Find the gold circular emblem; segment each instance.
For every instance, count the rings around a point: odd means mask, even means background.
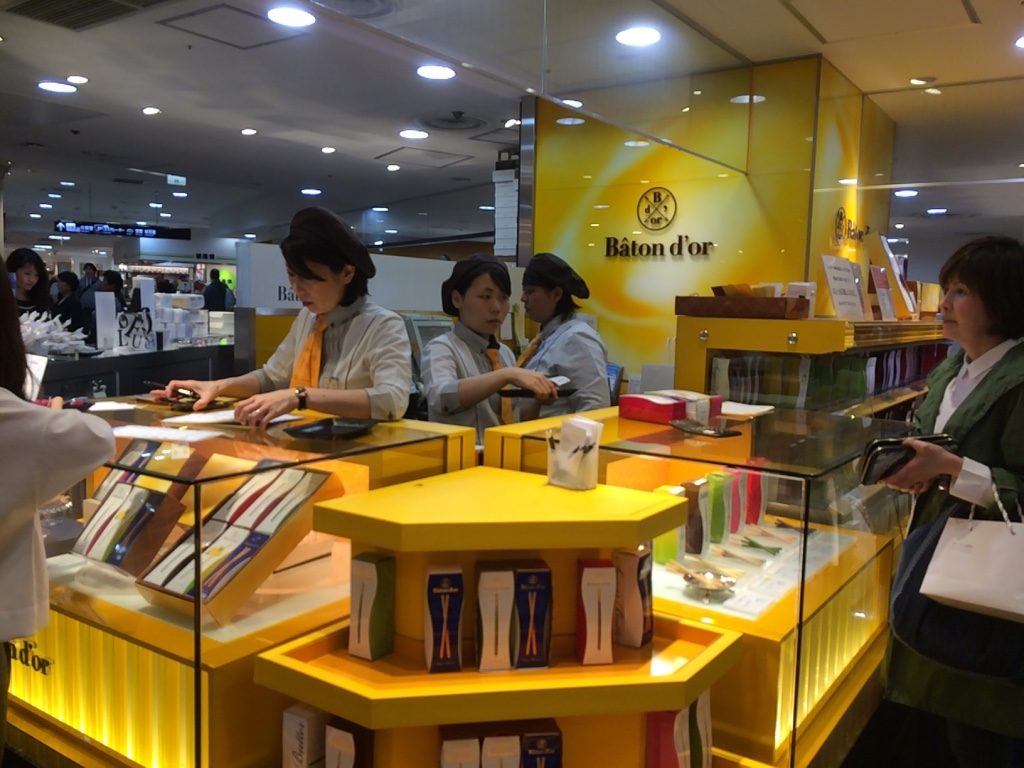
[[[659,231],[668,227],[672,222],[676,214],[676,201],[673,195],[668,189],[661,187],[654,187],[647,190],[641,195],[637,207],[637,217],[640,224],[648,230]]]

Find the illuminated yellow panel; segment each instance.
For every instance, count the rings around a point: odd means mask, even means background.
[[[52,662],[46,675],[18,661],[12,664],[11,695],[89,737],[141,764],[153,768],[179,768],[193,763],[194,747],[193,668],[51,610],[49,626],[29,641],[18,641],[17,646],[20,650],[30,643],[33,654]]]

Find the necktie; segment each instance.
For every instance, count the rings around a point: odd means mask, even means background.
[[[497,340],[492,337],[485,351],[487,357],[491,364],[493,370],[497,370],[501,368],[505,367],[501,359]],[[500,419],[502,424],[514,423],[515,419],[512,403],[510,399],[506,397],[501,397],[501,406]]]
[[[292,387],[316,387],[319,381],[323,338],[326,325],[326,321],[322,315],[318,315],[314,329],[307,338],[294,365],[290,385]]]
[[[533,358],[541,342],[541,336],[538,334],[530,343],[524,351],[520,355],[517,360],[516,364],[518,367],[522,367]]]

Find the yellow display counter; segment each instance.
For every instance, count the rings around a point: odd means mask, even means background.
[[[639,649],[616,646],[614,664],[583,666],[574,657],[577,558],[608,557],[616,549],[631,548],[679,523],[685,512],[685,499],[604,485],[585,492],[552,487],[541,476],[486,467],[479,467],[318,504],[314,524],[318,530],[351,537],[354,551],[385,550],[396,558],[395,652],[372,662],[348,654],[348,622],[337,623],[262,654],[256,660],[256,682],[374,730],[376,768],[426,768],[437,764],[440,747],[439,726],[555,716],[566,744],[564,765],[571,768],[613,765],[617,768],[641,768],[645,765],[646,711],[681,710],[724,675],[737,660],[739,636],[735,631],[666,615],[656,616],[654,643]],[[425,672],[423,582],[431,565],[458,565],[468,574],[480,560],[542,558],[550,568],[553,588],[552,660],[549,668],[482,673],[473,668],[441,674]],[[467,587],[467,604],[473,604],[474,588]]]
[[[859,487],[854,465],[863,445],[873,438],[906,433],[906,424],[801,411],[774,411],[762,417],[723,421],[739,435],[717,439],[689,435],[665,425],[621,419],[614,408],[583,414],[602,423],[598,480],[610,484],[692,498],[710,476],[756,477],[765,500],[756,523],[727,521],[720,542],[689,542],[690,553],[682,531],[673,556],[685,569],[717,569],[738,579],[735,588],[723,595],[705,596],[687,586],[675,565],[655,565],[655,608],[664,614],[704,625],[742,633],[740,660],[711,688],[716,765],[808,766],[848,711],[862,719],[852,729],[859,729],[872,708],[855,706],[877,670],[885,646],[889,588],[898,540],[899,497],[885,490]],[[540,474],[546,473],[549,429],[555,436],[564,417],[495,428],[485,433],[485,464]]]
[[[238,607],[232,606],[229,619],[207,614],[205,593],[201,615],[196,615],[194,599],[181,598],[178,609],[146,596],[131,575],[72,550],[48,558],[51,609],[49,626],[28,641],[30,653],[48,664],[13,664],[9,716],[9,741],[44,765],[242,768],[262,768],[280,763],[281,714],[290,699],[253,683],[253,658],[266,649],[344,619],[348,614],[349,541],[338,537],[311,532],[290,552],[278,552],[257,578],[241,570],[233,579]],[[277,425],[266,432],[217,424],[220,435],[194,443],[155,432],[149,463],[121,464],[144,436],[118,437],[117,459],[87,482],[86,495],[94,496],[114,474],[136,487],[180,498],[181,514],[155,560],[166,557],[174,542],[186,547],[196,519],[208,521],[232,494],[262,473],[288,471],[327,474],[331,481],[322,485],[351,497],[372,489],[460,469],[475,461],[474,430],[412,421],[379,423],[369,434],[343,441],[294,440]],[[171,414],[150,408],[111,413],[117,425],[138,428],[161,427],[160,418]],[[293,521],[303,514],[313,515],[310,501],[286,518]],[[195,544],[209,552],[210,540]],[[201,471],[188,475],[188,468],[201,465]],[[97,506],[86,498],[87,512]]]

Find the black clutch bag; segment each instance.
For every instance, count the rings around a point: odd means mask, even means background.
[[[912,448],[903,444],[904,438],[885,438],[873,440],[866,446],[861,460],[860,483],[866,485],[876,484],[898,471],[914,458],[915,452]],[[913,436],[914,439],[936,444],[952,452],[956,452],[958,445],[951,436],[944,434]]]

